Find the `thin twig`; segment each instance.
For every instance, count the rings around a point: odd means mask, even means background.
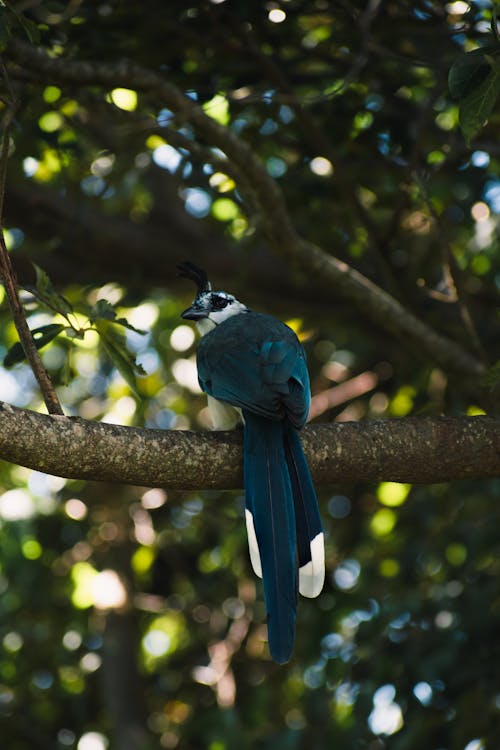
[[[16,275],[6,246],[3,228],[3,206],[5,191],[7,163],[9,155],[10,133],[12,122],[17,108],[17,104],[4,63],[0,59],[0,69],[9,94],[9,100],[4,116],[2,126],[2,144],[0,152],[0,271],[18,335],[25,354],[41,390],[49,414],[63,415],[64,413],[49,375],[43,365],[27,322],[19,296]]]
[[[6,86],[8,96],[2,97],[2,101],[5,107],[5,112],[2,125],[2,143],[0,155],[0,222],[2,221],[3,215],[3,207],[5,191],[7,163],[9,155],[10,139],[10,130],[15,114],[17,107],[17,103],[5,65],[2,58],[0,58],[0,71]]]

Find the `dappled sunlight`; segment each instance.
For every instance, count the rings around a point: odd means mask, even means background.
[[[36,512],[36,506],[34,501],[30,494],[26,491],[21,489],[14,489],[3,493],[0,497],[0,517],[6,521],[17,521],[32,518]]]
[[[373,697],[373,710],[369,716],[368,721],[371,730],[375,735],[389,736],[394,734],[402,728],[404,723],[402,711],[398,703],[394,701],[396,691],[393,685],[384,685],[376,690]]]
[[[101,733],[92,731],[91,732],[87,732],[80,737],[77,744],[77,750],[107,750],[109,743],[107,737]]]
[[[176,381],[181,385],[185,387],[193,393],[202,393],[198,381],[198,376],[195,357],[187,359],[183,358],[175,361],[172,367],[172,373]]]
[[[116,609],[121,609],[127,604],[128,598],[126,590],[120,576],[113,570],[103,570],[95,575],[91,582],[91,593],[93,605],[99,610]]]
[[[170,339],[170,343],[173,349],[180,352],[184,352],[190,348],[194,342],[195,336],[193,328],[186,325],[178,325],[172,332]]]
[[[0,290],[0,401],[25,410],[30,430],[5,434],[0,471],[0,746],[13,749],[122,750],[122,730],[132,750],[149,747],[214,750],[384,750],[491,750],[499,735],[498,659],[500,548],[498,540],[500,480],[475,471],[489,445],[469,442],[470,480],[418,484],[412,425],[430,424],[441,463],[455,465],[462,449],[448,438],[447,419],[494,424],[500,378],[498,325],[500,192],[498,135],[499,31],[491,3],[462,1],[312,3],[156,2],[0,3],[3,78],[1,116],[5,139],[3,235],[33,339],[66,415],[48,415],[40,388],[26,359],[2,283]],[[197,377],[197,326],[181,317],[195,290],[175,274],[181,260],[202,265],[216,288],[233,293],[255,311],[277,316],[295,331],[306,353],[312,396],[305,436],[324,525],[326,568],[325,588],[316,599],[299,598],[293,659],[280,667],[271,660],[263,581],[253,575],[245,531],[245,498],[241,486],[222,491],[217,470],[237,476],[240,436],[225,441],[215,466],[204,466],[200,445],[222,446],[220,434],[197,436],[166,431],[209,431],[214,427]],[[109,480],[119,460],[136,464],[135,444],[144,466],[140,487]],[[147,469],[152,458],[188,488],[156,487]],[[137,436],[137,442],[105,456],[101,433]],[[348,428],[360,469],[347,483],[343,472]],[[70,425],[73,445],[51,443],[58,424]],[[80,446],[79,419],[104,423],[87,438]],[[24,466],[9,464],[10,440],[21,446]],[[65,478],[50,475],[66,451],[78,461],[64,461]],[[367,420],[383,435],[361,441]],[[407,425],[407,440],[393,441],[395,426]],[[390,472],[373,458],[392,455]],[[35,418],[47,427],[40,447]]]

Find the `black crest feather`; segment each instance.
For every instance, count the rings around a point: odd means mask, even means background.
[[[211,286],[206,271],[189,261],[185,261],[177,265],[178,275],[181,277],[194,281],[198,288],[198,293],[203,293],[211,291]]]

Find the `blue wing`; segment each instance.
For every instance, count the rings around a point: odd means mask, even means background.
[[[232,317],[203,337],[199,345],[197,361],[199,382],[202,390],[217,399],[273,420],[281,420],[288,418],[295,427],[301,428],[307,419],[310,402],[310,386],[304,351],[294,332],[287,326],[270,316],[249,312]]]

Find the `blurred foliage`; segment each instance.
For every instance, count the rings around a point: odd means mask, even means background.
[[[127,58],[161,73],[202,104],[205,112],[249,143],[281,186],[300,233],[366,273],[426,321],[490,362],[491,387],[498,383],[499,183],[498,107],[464,138],[459,128],[459,105],[448,91],[448,72],[490,49],[493,12],[489,2],[252,2],[76,2],[54,2],[27,3],[20,21],[2,9],[0,42],[19,101],[8,172],[5,237],[19,267],[30,328],[41,331],[42,354],[68,415],[164,429],[208,428],[205,400],[197,387],[194,332],[178,318],[192,291],[172,283],[176,261],[201,256],[215,282],[229,247],[240,298],[247,269],[262,261],[265,242],[232,177],[203,160],[205,145],[149,92],[61,83],[8,63],[9,34],[48,48],[54,56],[106,63]],[[250,571],[240,493],[174,493],[63,480],[3,463],[0,467],[0,726],[2,746],[11,749],[123,750],[118,728],[127,720],[143,728],[145,737],[130,747],[233,749],[487,750],[500,747],[499,623],[499,480],[418,487],[388,483],[321,489],[321,504],[327,535],[327,582],[320,598],[300,601],[295,656],[288,666],[276,667],[267,654],[262,588]],[[329,394],[339,384],[350,384],[345,399],[316,412],[319,420],[339,420],[447,413],[481,413],[447,376],[332,295],[328,302],[289,277],[288,293],[264,291],[267,265],[247,293],[253,307],[281,314],[297,330],[307,349],[314,395]],[[42,401],[26,364],[0,370],[0,395],[5,401],[38,410]],[[16,351],[16,333],[0,289],[0,357]],[[22,263],[32,259],[50,275],[24,280]],[[121,648],[135,659],[117,664]]]

